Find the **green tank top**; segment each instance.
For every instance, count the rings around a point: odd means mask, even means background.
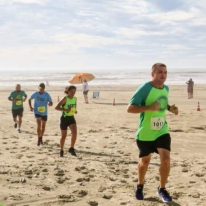
[[[64,110],[62,114],[64,117],[69,116],[73,116],[75,114],[76,110],[76,102],[77,98],[75,97],[72,98],[72,99],[67,96],[65,97],[66,99],[66,104],[61,107],[65,109],[71,108],[70,112],[66,112]]]

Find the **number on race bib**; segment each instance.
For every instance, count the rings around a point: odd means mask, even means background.
[[[38,112],[43,113],[44,113],[46,109],[45,110],[45,106],[41,106],[43,107],[39,107],[37,108]]]
[[[22,105],[22,101],[20,100],[19,99],[16,103],[16,105]]]
[[[154,117],[152,118],[151,119],[151,129],[154,130],[160,130],[163,126],[165,121],[164,118],[160,117]]]

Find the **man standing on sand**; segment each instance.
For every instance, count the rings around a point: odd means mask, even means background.
[[[15,88],[15,91],[11,92],[11,93],[8,98],[8,100],[12,102],[12,109],[13,121],[15,122],[14,127],[15,128],[17,128],[17,130],[20,134],[21,132],[21,130],[20,130],[22,122],[23,112],[23,102],[25,102],[27,98],[27,94],[23,91],[21,89],[21,85],[19,84],[17,84]],[[17,115],[18,117],[18,122],[17,119]]]
[[[85,103],[88,104],[89,103],[88,100],[88,96],[89,88],[87,80],[85,79],[83,83],[83,96],[84,94]]]
[[[48,112],[47,105],[50,106],[52,106],[53,105],[51,97],[49,94],[50,93],[45,92],[45,84],[43,83],[42,82],[39,86],[39,91],[33,93],[29,99],[29,102],[30,110],[33,111],[36,119],[37,125],[37,133],[38,137],[37,146],[40,146],[42,143],[43,145],[43,135],[44,135]],[[34,99],[34,108],[32,107],[31,102],[32,99]]]
[[[189,86],[187,86],[188,98],[189,99],[193,98],[193,93],[194,81],[192,79],[192,77],[190,80],[185,83]]]
[[[168,125],[166,121],[166,110],[168,110],[176,115],[178,114],[178,109],[175,105],[169,106],[168,103],[168,94],[169,88],[164,83],[167,77],[167,68],[165,64],[157,63],[152,66],[151,77],[152,75],[152,80],[142,85],[138,88],[133,96],[127,109],[127,113],[140,113],[139,127],[136,134],[136,142],[139,149],[139,156],[140,160],[138,166],[138,181],[137,188],[135,194],[137,200],[143,200],[144,198],[143,190],[144,182],[145,175],[149,165],[151,158],[151,153],[155,152],[159,154],[160,158],[160,165],[159,169],[160,181],[159,186],[157,190],[158,195],[161,196],[163,202],[168,202],[172,201],[172,197],[169,194],[165,187],[169,175],[170,169],[170,152],[171,140]]]

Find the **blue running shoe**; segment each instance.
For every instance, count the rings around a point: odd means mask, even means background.
[[[135,196],[137,200],[144,200],[143,187],[143,185],[137,185],[136,191],[135,192]]]
[[[160,188],[158,187],[157,193],[162,199],[162,201],[166,203],[167,202],[171,202],[172,200],[172,198],[169,194],[165,188]]]

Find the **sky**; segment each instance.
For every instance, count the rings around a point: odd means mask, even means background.
[[[63,70],[71,72],[80,71],[119,71],[150,68],[155,62],[164,62],[169,68],[178,69],[183,69],[194,68],[206,70],[206,4],[205,0],[134,0],[0,0],[0,70],[27,70],[25,71],[36,70],[44,71],[53,70]]]

